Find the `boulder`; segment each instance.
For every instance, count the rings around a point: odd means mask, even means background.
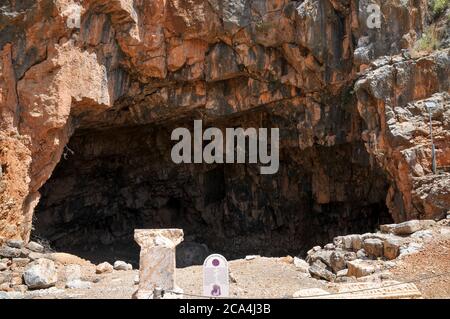
[[[342,236],[342,242],[345,249],[348,250],[356,252],[357,250],[361,249],[362,245],[362,240],[361,235],[357,234],[351,234],[353,235]]]
[[[361,249],[357,251],[356,254],[357,259],[367,259],[368,257],[368,256],[365,250],[363,249]]]
[[[113,271],[114,267],[110,264],[108,262],[104,262],[96,266],[96,273],[98,274],[109,273]]]
[[[331,255],[333,252],[334,251],[320,249],[316,251],[311,253],[307,258],[307,262],[310,264],[314,263],[315,261],[319,260],[326,264],[327,266],[331,266],[330,259]]]
[[[295,267],[299,270],[303,272],[307,273],[309,268],[309,264],[304,260],[297,257],[294,257],[294,261],[293,262]]]
[[[55,285],[57,281],[57,273],[55,265],[53,261],[46,259],[39,259],[27,265],[23,277],[26,285],[31,289],[42,289],[51,287]]]
[[[0,262],[0,271],[3,271],[7,269],[8,267],[6,263]]]
[[[365,239],[363,243],[363,247],[366,253],[371,257],[376,257],[374,258],[382,257],[383,255],[383,241],[379,239],[375,238],[368,238],[370,239]]]
[[[400,252],[400,248],[402,244],[401,241],[391,238],[385,240],[383,245],[384,249],[383,254],[386,259],[391,260],[392,260],[398,257]]]
[[[6,241],[6,245],[12,248],[15,248],[20,249],[24,246],[24,242],[21,240],[15,240],[11,239],[13,240],[8,240]]]
[[[80,265],[90,265],[92,264],[88,261],[77,256],[71,254],[65,253],[53,253],[46,255],[46,259],[47,258],[57,263],[59,263],[65,265],[69,265],[73,264]]]
[[[133,269],[132,265],[123,261],[116,261],[113,266],[114,270],[125,271],[131,270]]]
[[[13,258],[17,258],[21,256],[21,251],[20,249],[11,247],[5,245],[1,247],[0,248],[0,257]]]
[[[380,230],[385,233],[392,233],[396,235],[406,236],[414,233],[418,231],[427,229],[431,227],[436,224],[434,220],[411,220],[402,223],[396,224],[389,224],[380,226]]]
[[[36,242],[32,241],[30,241],[26,246],[26,248],[33,252],[38,253],[42,253],[44,251],[44,247],[40,244]]]
[[[422,227],[421,223],[417,220],[412,220],[410,221],[404,222],[396,225],[393,229],[393,233],[397,235],[408,235],[413,234],[413,233],[422,229]]]
[[[320,250],[321,250],[321,246],[314,246],[314,247],[310,249],[307,253],[307,255],[310,255]]]
[[[323,279],[327,281],[333,282],[335,280],[336,276],[330,271],[326,269],[326,265],[322,262],[319,260],[317,260],[310,266],[308,270],[312,277],[319,279]]]
[[[333,251],[330,257],[330,266],[332,269],[334,273],[336,273],[346,268],[345,253],[342,251]]]
[[[346,274],[350,277],[353,276],[357,278],[367,276],[376,272],[380,270],[380,266],[372,261],[366,260],[361,260],[357,259],[357,260],[347,262],[348,270],[348,274]]]

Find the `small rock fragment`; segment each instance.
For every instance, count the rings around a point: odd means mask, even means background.
[[[116,261],[113,266],[114,270],[125,271],[131,270],[133,269],[132,265],[123,261]]]
[[[107,262],[105,262],[98,265],[97,265],[96,269],[96,273],[98,274],[109,273],[113,271],[114,267],[110,264]]]
[[[77,280],[70,281],[66,283],[66,288],[71,289],[89,289],[92,287],[92,283],[87,281],[83,281],[79,279],[75,279]]]
[[[6,263],[1,262],[0,265],[0,271],[3,271],[7,269],[8,267]]]
[[[261,256],[255,255],[247,255],[245,258],[245,260],[249,260],[247,261],[255,259]]]
[[[36,242],[32,241],[31,241],[25,246],[31,251],[37,253],[42,253],[44,251],[44,247],[40,244]]]
[[[21,256],[21,250],[17,248],[13,248],[8,246],[3,246],[1,247],[0,248],[0,255],[1,257],[12,258],[17,258]]]
[[[22,240],[7,240],[6,243],[6,245],[12,248],[22,249],[21,248],[23,247],[24,243]]]

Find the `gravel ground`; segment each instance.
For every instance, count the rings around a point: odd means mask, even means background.
[[[391,270],[396,280],[403,281],[407,281],[418,278],[430,277],[445,273],[449,274],[431,279],[425,280],[415,283],[418,288],[421,292],[424,298],[450,298],[450,240],[447,236],[437,236],[436,240],[433,240],[425,244],[424,249],[418,253],[407,256],[397,263],[397,267]]]
[[[327,283],[309,277],[300,271],[290,262],[290,258],[274,258],[258,257],[252,260],[237,260],[229,262],[229,268],[233,279],[230,283],[230,296],[236,298],[280,298],[291,296],[300,289],[306,288],[325,287]],[[138,287],[134,283],[134,279],[138,274],[138,270],[126,271],[116,271],[106,274],[96,275],[94,266],[83,266],[82,279],[94,282],[91,289],[75,289],[60,291],[55,290],[51,293],[40,296],[33,295],[34,298],[48,298],[111,299],[130,299]],[[178,286],[182,288],[186,294],[202,295],[202,266],[193,266],[176,270],[176,279]],[[55,286],[60,289],[64,288],[62,282]]]

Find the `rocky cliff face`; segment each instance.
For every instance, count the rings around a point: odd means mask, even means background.
[[[91,234],[91,242],[101,241],[106,244],[129,237],[133,228],[177,225],[192,229],[192,241],[210,241],[214,247],[220,247],[226,238],[236,238],[229,246],[239,252],[255,246],[265,252],[268,240],[273,241],[273,252],[309,246],[315,241],[326,241],[346,230],[369,230],[387,216],[387,209],[396,221],[417,217],[436,217],[445,214],[450,206],[447,172],[432,176],[424,101],[432,98],[439,106],[433,116],[439,167],[448,166],[449,49],[418,58],[407,55],[376,59],[412,48],[422,34],[428,18],[427,1],[405,0],[375,1],[381,7],[381,29],[371,29],[366,22],[371,18],[367,1],[209,0],[180,1],[176,0],[54,0],[20,1],[8,0],[0,4],[0,160],[2,167],[0,191],[0,237],[29,239],[35,209],[39,202],[36,224],[40,233],[54,241],[66,238],[68,243],[84,234]],[[167,131],[178,125],[187,126],[200,117],[210,126],[279,127],[281,131],[281,168],[279,174],[270,178],[258,176],[252,165],[220,166],[175,166],[168,158],[171,144]]]

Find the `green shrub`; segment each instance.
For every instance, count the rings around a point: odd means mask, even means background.
[[[438,35],[435,28],[433,27],[428,27],[417,42],[416,45],[416,49],[420,51],[431,51],[439,49],[441,45]]]
[[[449,6],[450,2],[450,0],[435,0],[431,1],[431,9],[434,16],[436,17],[440,15],[446,11]]]

